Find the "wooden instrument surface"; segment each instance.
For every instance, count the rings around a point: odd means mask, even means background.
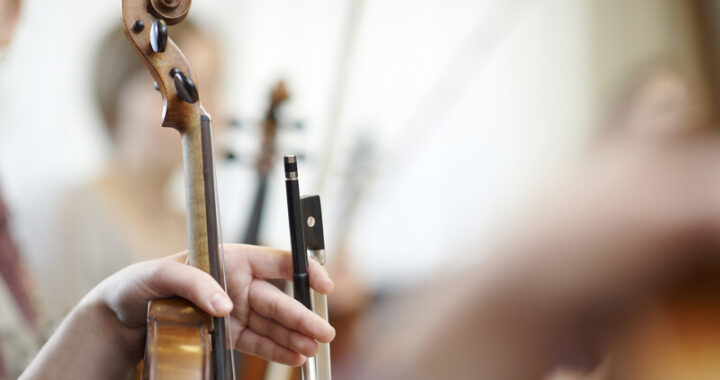
[[[220,284],[224,284],[218,254],[218,240],[210,118],[199,101],[197,80],[190,64],[175,43],[169,38],[167,25],[177,24],[185,18],[190,8],[191,0],[123,0],[122,6],[124,30],[129,41],[152,75],[163,98],[163,111],[162,126],[175,129],[181,134],[185,179],[189,253],[188,258],[189,264],[211,274]],[[225,319],[212,318],[185,300],[179,299],[151,300],[148,310],[146,353],[143,369],[143,379],[223,379],[234,374],[227,369],[228,356]]]
[[[150,302],[148,313],[148,334],[146,340],[146,355],[154,359],[148,361],[144,368],[147,378],[156,378],[160,376],[177,379],[210,379],[212,365],[210,360],[211,344],[210,337],[207,327],[210,323],[207,315],[195,307],[180,299],[164,299]]]

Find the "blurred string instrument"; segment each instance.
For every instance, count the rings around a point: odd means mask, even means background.
[[[263,213],[266,203],[266,199],[268,184],[268,180],[274,161],[273,159],[276,152],[276,140],[279,127],[278,116],[280,107],[288,101],[290,97],[285,84],[283,81],[279,81],[272,90],[268,107],[261,125],[261,141],[260,150],[255,165],[257,180],[252,209],[241,241],[245,244],[251,244],[255,245],[259,243],[259,236]]]
[[[621,379],[639,379],[672,380],[688,379],[699,380],[720,378],[720,268],[717,263],[711,263],[690,272],[676,287],[667,291],[660,297],[646,301],[638,306],[637,316],[625,327],[614,341],[608,363],[599,370],[605,377]]]
[[[606,377],[621,379],[651,379],[655,380],[684,379],[720,379],[720,264],[712,259],[693,268],[670,289],[665,289],[662,295],[638,305],[637,315],[613,343],[610,360],[600,369]],[[717,127],[720,96],[720,3],[712,0],[693,0],[672,4],[689,17],[688,25],[697,44],[700,69],[699,78],[687,78],[685,70],[675,70],[677,62],[673,59],[666,67],[687,84],[697,105],[712,119],[708,124],[712,129]],[[679,100],[671,99],[663,104],[663,109],[677,109],[683,106],[674,104]],[[704,132],[696,125],[688,124],[687,135]],[[709,257],[717,257],[717,252],[709,252]],[[698,82],[689,79],[700,79]]]
[[[189,264],[209,273],[225,288],[223,260],[218,227],[210,115],[206,112],[200,102],[193,69],[179,48],[168,36],[168,25],[179,24],[186,16],[191,6],[191,0],[123,0],[122,7],[124,31],[131,44],[151,73],[162,96],[164,105],[162,126],[176,129],[181,135],[185,174],[189,254]],[[188,301],[178,298],[152,300],[148,305],[146,346],[142,372],[143,379],[205,379],[222,380],[235,379],[229,319],[211,317]]]
[[[268,107],[261,125],[261,147],[255,165],[257,180],[251,211],[241,242],[245,244],[258,245],[259,241],[260,229],[266,203],[269,176],[273,166],[276,149],[276,140],[279,127],[278,116],[280,107],[289,100],[290,96],[283,81],[279,81],[272,90]],[[268,367],[268,362],[255,356],[236,353],[238,377],[244,380],[265,380]],[[280,282],[281,288],[284,282]]]

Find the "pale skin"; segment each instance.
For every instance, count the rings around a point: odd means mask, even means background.
[[[235,347],[241,351],[259,356],[265,359],[294,366],[302,364],[306,357],[312,356],[318,351],[318,342],[331,342],[336,331],[325,321],[296,301],[262,279],[292,279],[292,265],[290,253],[274,249],[243,245],[225,245],[225,261],[228,284],[227,294],[211,276],[200,270],[185,264],[187,253],[183,252],[164,258],[136,263],[114,274],[92,289],[72,311],[22,375],[20,379],[71,378],[96,379],[124,378],[131,373],[143,355],[147,301],[154,299],[173,296],[183,297],[213,316],[230,316]],[[308,269],[311,287],[320,293],[329,294],[335,286],[323,267],[311,260]]]

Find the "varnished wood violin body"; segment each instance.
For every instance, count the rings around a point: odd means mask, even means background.
[[[164,104],[162,126],[176,129],[181,134],[185,177],[189,254],[189,264],[209,273],[224,287],[224,281],[219,246],[210,117],[200,103],[196,78],[189,62],[174,42],[168,36],[168,25],[179,24],[186,16],[191,6],[191,0],[123,0],[122,6],[124,30],[129,41],[152,75],[162,96]],[[227,322],[224,318],[213,318],[183,299],[175,298],[151,301],[148,308],[146,351],[143,367],[143,379],[225,379],[234,377]]]
[[[148,328],[146,342],[146,358],[143,368],[143,377],[153,379],[163,378],[186,379],[211,379],[212,368],[211,353],[211,338],[208,328],[210,324],[210,319],[207,315],[185,301],[180,299],[164,299],[152,301],[149,305],[148,312]]]

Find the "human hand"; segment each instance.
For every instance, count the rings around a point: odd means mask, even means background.
[[[319,342],[329,342],[335,337],[335,331],[329,324],[301,304],[270,284],[263,279],[292,279],[292,260],[289,252],[252,246],[232,244],[224,246],[226,275],[228,290],[228,295],[211,276],[196,268],[183,264],[187,257],[187,252],[177,254],[161,259],[142,262],[124,269],[105,280],[91,293],[90,298],[95,298],[108,307],[127,332],[128,347],[136,347],[130,354],[141,354],[148,300],[180,295],[213,316],[223,316],[230,315],[232,338],[237,349],[273,361],[291,365],[300,365],[306,356],[313,356],[317,351]],[[329,294],[334,286],[325,269],[311,259],[308,270],[311,288],[323,294]]]

